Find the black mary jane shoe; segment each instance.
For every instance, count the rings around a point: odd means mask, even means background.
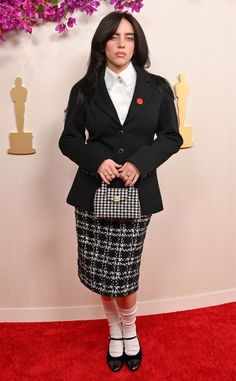
[[[119,371],[122,367],[124,363],[124,351],[122,355],[118,357],[114,357],[110,355],[109,350],[108,348],[107,357],[107,362],[110,368],[113,372],[115,372]],[[109,341],[110,343],[110,340],[122,340],[123,342],[123,338],[111,338],[110,336]]]
[[[128,355],[125,353],[124,352],[125,361],[129,369],[129,370],[134,371],[138,370],[141,364],[142,358],[142,354],[141,345],[140,348],[139,352],[135,355]],[[130,338],[124,338],[124,340],[129,340],[133,339],[137,337],[139,341],[138,335]],[[139,344],[140,346],[140,341]]]

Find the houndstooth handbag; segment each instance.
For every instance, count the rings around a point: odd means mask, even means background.
[[[116,188],[108,187],[106,183],[102,183],[101,187],[96,190],[94,200],[94,213],[95,217],[99,218],[126,219],[132,219],[141,217],[141,210],[138,192],[138,189],[133,187],[121,188]]]

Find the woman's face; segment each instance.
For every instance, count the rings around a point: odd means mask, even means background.
[[[109,41],[108,40],[105,46],[105,51],[107,62],[107,66],[114,72],[118,73],[125,69],[128,65],[133,55],[135,46],[134,37],[134,31],[132,26],[127,20],[123,18],[120,23],[116,31]]]

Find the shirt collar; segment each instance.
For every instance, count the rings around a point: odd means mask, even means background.
[[[131,61],[129,64],[122,72],[118,73],[113,72],[110,68],[106,66],[105,75],[105,81],[107,85],[109,90],[113,87],[114,84],[117,80],[119,76],[123,81],[126,86],[129,86],[133,84],[136,80],[137,73]]]

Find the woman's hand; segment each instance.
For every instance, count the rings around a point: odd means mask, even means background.
[[[129,162],[126,162],[122,167],[118,169],[119,175],[120,173],[120,177],[125,183],[125,187],[132,186],[135,184],[138,179],[140,175],[140,172],[137,167],[133,164]]]
[[[109,185],[112,180],[116,177],[120,177],[120,175],[118,171],[118,168],[122,167],[122,165],[118,164],[112,160],[111,159],[107,159],[103,161],[98,168],[97,172],[98,172],[103,181],[108,185]]]

